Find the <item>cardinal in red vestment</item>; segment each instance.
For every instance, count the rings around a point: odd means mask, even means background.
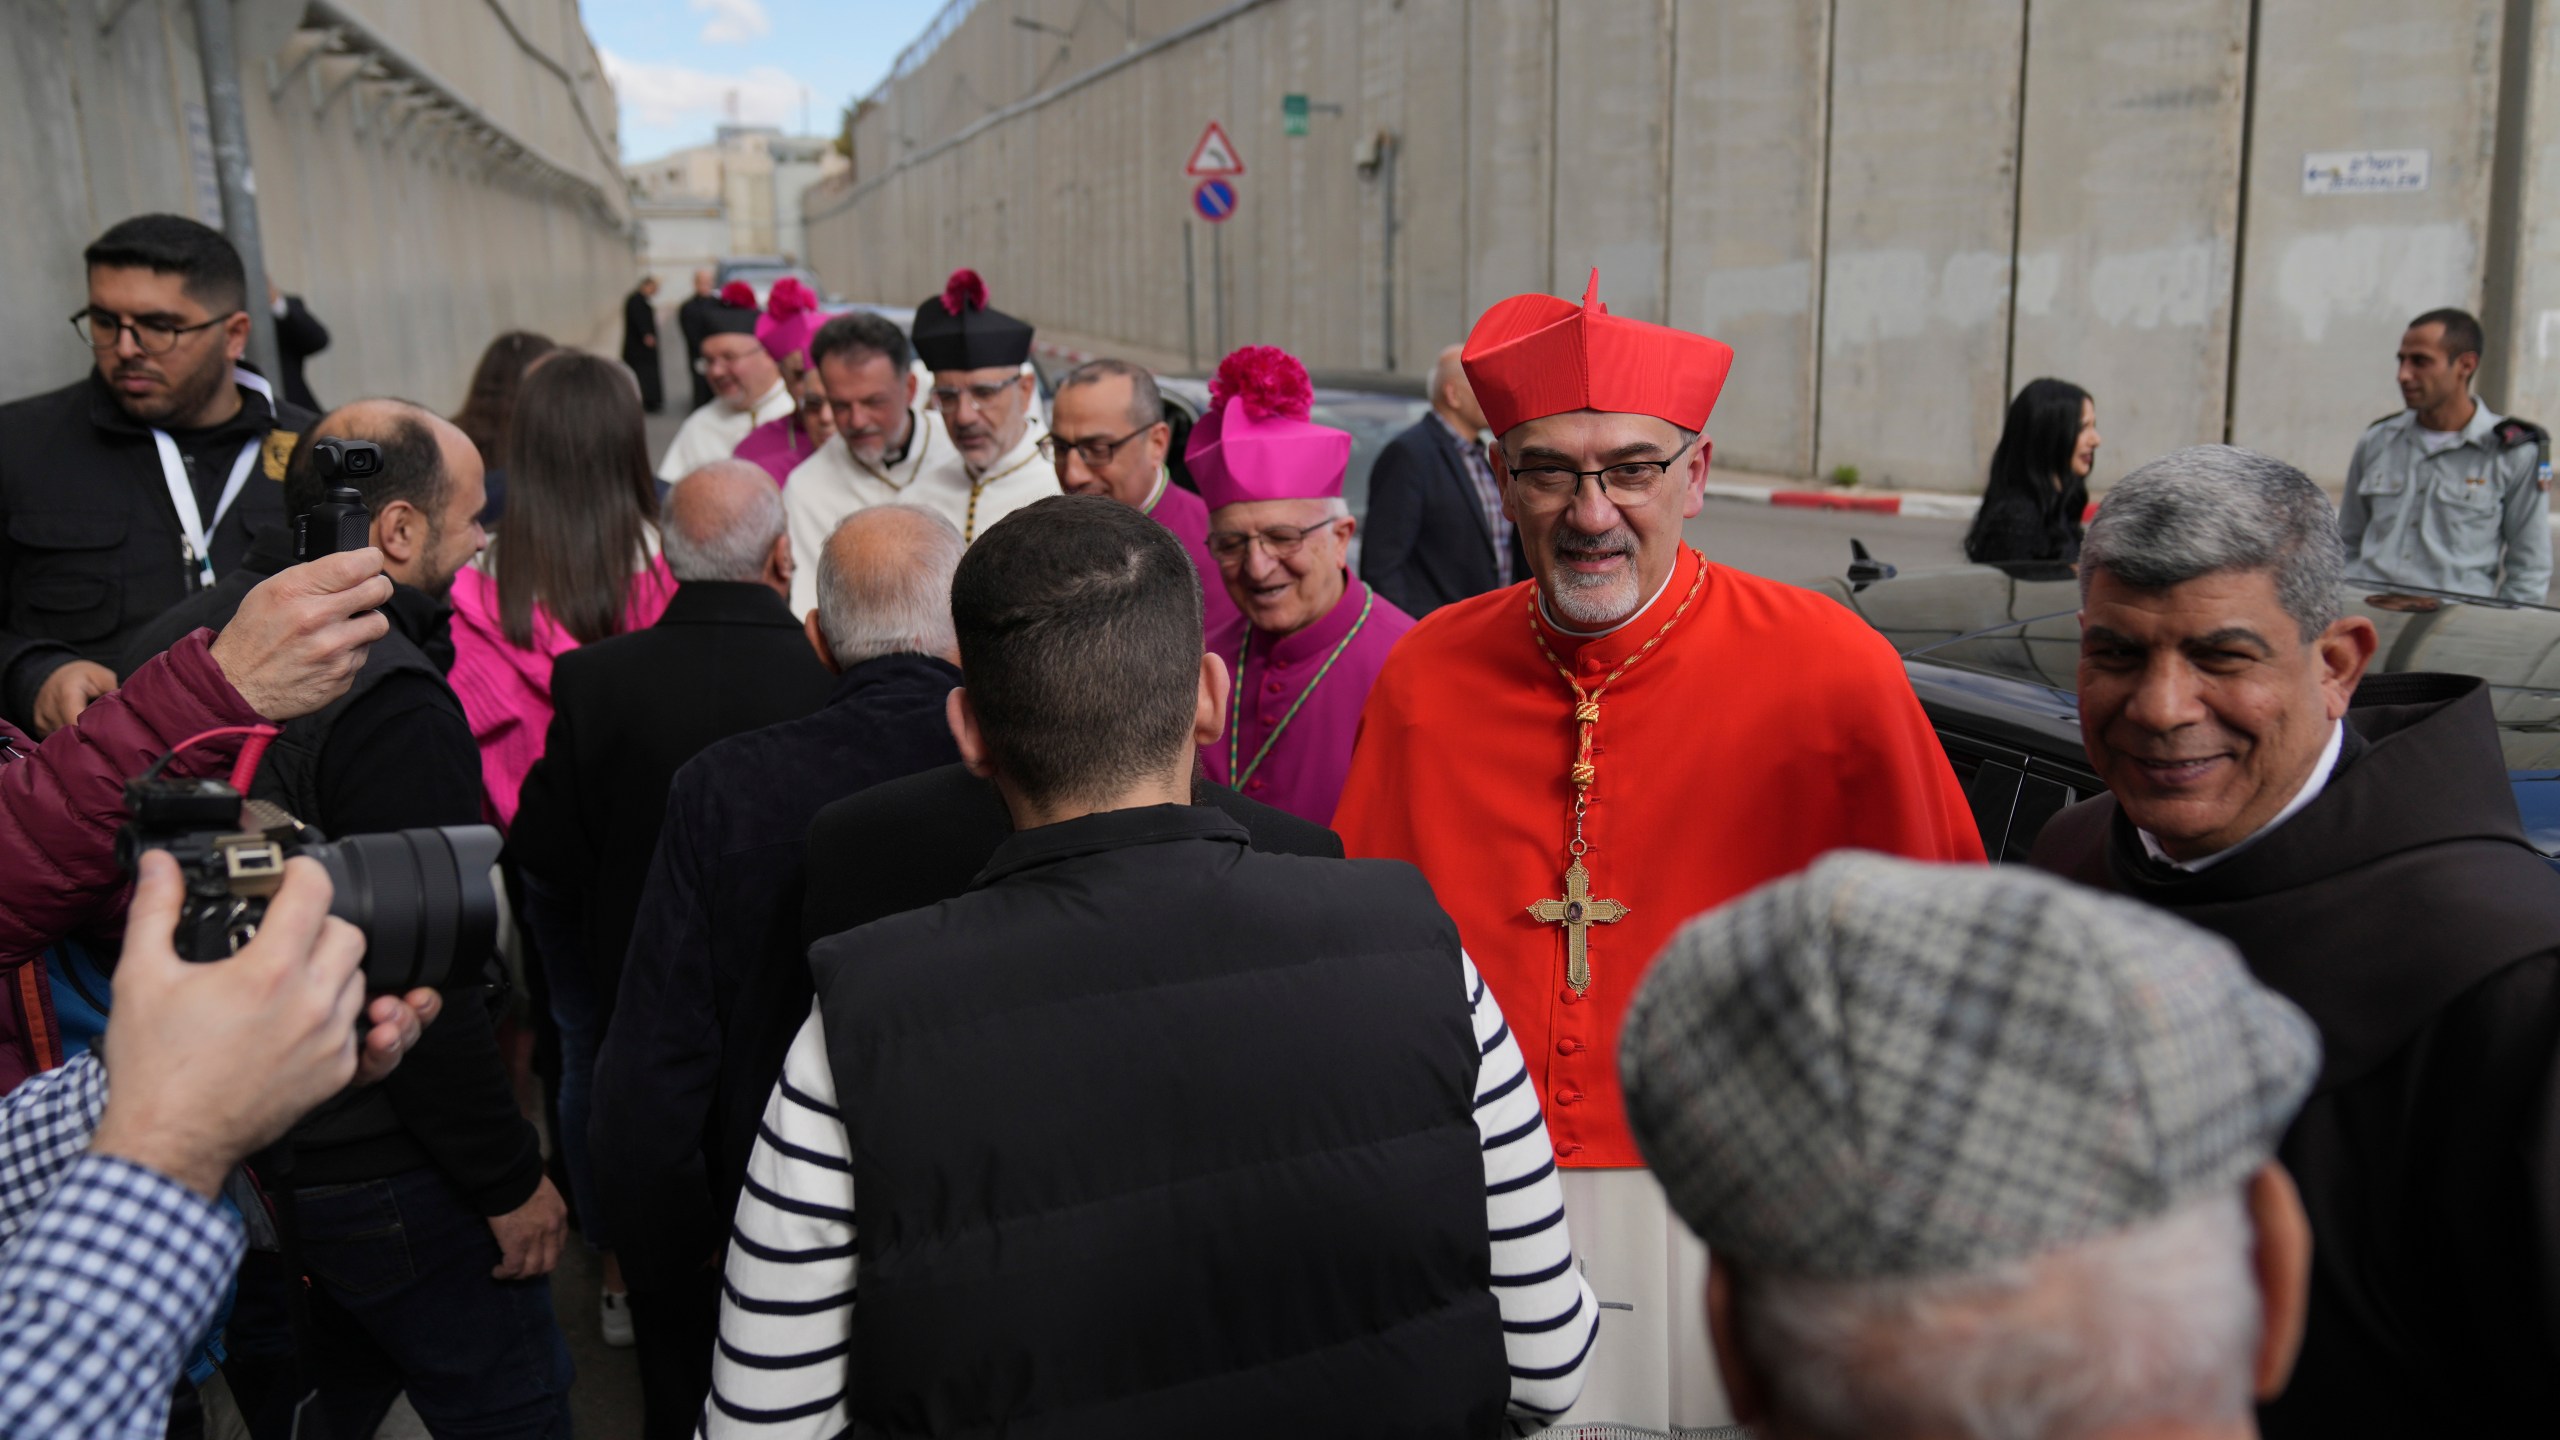
[[[1435,610],[1404,639],[1372,690],[1334,823],[1351,856],[1405,858],[1425,873],[1523,1046],[1565,1178],[1568,1224],[1602,1303],[1627,1309],[1604,1323],[1583,1400],[1560,1424],[1617,1425],[1639,1435],[1731,1423],[1703,1330],[1704,1252],[1666,1208],[1626,1129],[1616,1064],[1620,1021],[1648,962],[1682,922],[1839,847],[1929,860],[1980,861],[1983,853],[1963,794],[1889,644],[1829,597],[1713,564],[1682,543],[1683,522],[1701,512],[1712,444],[1703,432],[1734,355],[1720,341],[1607,314],[1595,274],[1580,307],[1544,294],[1514,297],[1489,309],[1467,339],[1462,363],[1496,437],[1492,462],[1534,578]]]

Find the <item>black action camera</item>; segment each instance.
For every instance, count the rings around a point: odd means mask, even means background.
[[[335,885],[331,912],[359,928],[368,940],[363,964],[368,994],[400,994],[419,987],[458,988],[477,982],[495,948],[499,904],[491,873],[503,841],[491,826],[427,828],[354,836],[333,842],[265,800],[246,801],[233,787],[212,779],[143,778],[129,781],[125,793],[131,820],[119,834],[119,854],[129,872],[137,871],[143,850],[166,849],[179,865],[187,889],[174,942],[180,958],[197,963],[228,959],[254,937],[291,856],[304,855],[322,864]]]
[[[380,474],[384,463],[380,447],[372,442],[324,436],[311,441],[315,465],[327,491],[323,501],[295,520],[294,559],[298,563],[369,546],[371,514],[353,480]]]

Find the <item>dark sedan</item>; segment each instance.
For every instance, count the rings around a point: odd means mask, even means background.
[[[1808,582],[1851,607],[1894,644],[1964,786],[1988,855],[2001,862],[2024,861],[2043,825],[2064,807],[2103,789],[2085,757],[2078,726],[2075,681],[2079,644],[2077,581],[2064,566],[1961,566],[1872,580],[1861,577],[1884,567],[1854,567],[1849,577]],[[2373,672],[2428,671],[2477,675],[2490,682],[2512,785],[2527,836],[2560,869],[2560,609],[2432,593],[2383,593],[2352,583],[2341,597],[2347,613],[2369,617],[2381,636]]]

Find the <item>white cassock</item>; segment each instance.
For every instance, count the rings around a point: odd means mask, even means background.
[[[966,467],[937,413],[929,405],[911,407],[910,439],[905,454],[892,463],[877,466],[854,455],[841,435],[833,436],[790,472],[783,494],[795,566],[791,600],[794,612],[804,615],[815,608],[818,558],[824,542],[847,516],[874,505],[923,502],[921,497],[956,490],[965,495],[969,482]]]
[[[1715,1369],[1705,1311],[1707,1251],[1675,1213],[1651,1171],[1637,1168],[1561,1168],[1559,1174],[1574,1252],[1603,1311],[1581,1400],[1543,1434],[1551,1440],[1745,1440]]]
[[[673,484],[710,461],[728,458],[755,427],[793,413],[798,408],[788,386],[777,378],[773,386],[748,409],[740,410],[717,398],[693,411],[683,422],[657,469],[657,479]]]

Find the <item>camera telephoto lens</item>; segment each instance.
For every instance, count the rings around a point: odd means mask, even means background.
[[[303,852],[323,865],[335,885],[332,913],[358,927],[368,938],[363,965],[369,994],[402,993],[418,987],[445,988],[470,984],[495,947],[499,906],[492,871],[503,843],[498,831],[488,826],[461,826],[358,835],[307,847]]]

